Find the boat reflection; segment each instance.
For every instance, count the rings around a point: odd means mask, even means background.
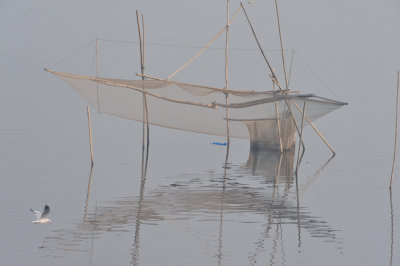
[[[94,206],[88,206],[92,171],[90,175],[84,210],[84,221],[75,224],[71,229],[62,229],[53,231],[53,235],[45,240],[44,247],[50,246],[64,252],[83,251],[93,253],[93,242],[107,234],[132,234],[132,227],[135,227],[131,250],[131,264],[138,265],[140,260],[139,251],[145,247],[140,245],[140,241],[144,236],[140,232],[141,225],[159,225],[166,221],[187,221],[190,228],[190,221],[217,221],[219,225],[218,247],[215,254],[219,264],[223,264],[224,252],[224,236],[223,232],[225,221],[233,222],[240,215],[239,223],[254,223],[254,214],[265,221],[258,224],[260,232],[258,237],[253,240],[253,251],[248,254],[249,261],[253,265],[259,256],[265,257],[265,253],[270,249],[269,255],[271,264],[283,264],[286,259],[285,243],[289,242],[292,237],[285,241],[283,232],[287,227],[291,233],[295,227],[297,234],[297,248],[300,253],[302,237],[306,233],[308,237],[316,237],[328,242],[334,242],[336,247],[341,244],[337,239],[335,230],[330,227],[323,219],[311,214],[300,204],[296,178],[293,174],[294,156],[294,151],[282,153],[258,150],[251,150],[248,161],[245,165],[231,165],[227,168],[228,156],[224,166],[224,172],[216,181],[215,174],[210,175],[206,170],[201,177],[189,175],[178,183],[174,182],[168,186],[160,186],[154,189],[147,189],[145,194],[146,168],[142,173],[140,192],[140,196],[120,198],[110,202],[96,202]],[[87,240],[92,241],[90,247],[83,247]]]

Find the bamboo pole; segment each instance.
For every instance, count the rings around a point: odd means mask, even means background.
[[[253,27],[250,21],[246,11],[242,3],[241,4],[242,10],[243,10],[249,25],[252,31],[254,37],[263,56],[271,72],[273,82],[275,82],[280,89],[280,90],[284,90],[279,83],[273,69],[270,64],[259,42]],[[291,109],[290,105],[286,99],[285,98],[285,102],[288,108],[292,118],[294,124],[296,128],[298,135],[299,133],[299,129],[294,118],[293,113]],[[303,149],[305,149],[305,146],[303,142],[302,143]]]
[[[145,58],[145,34],[144,17],[142,13],[142,29],[143,29],[142,33],[143,37],[142,44],[143,49],[142,64],[143,68],[141,73],[144,74]],[[146,114],[147,138],[147,149],[149,145],[149,138],[150,140],[149,133],[149,123],[148,110],[147,99],[145,95],[144,96],[144,102],[145,106]],[[144,78],[142,75],[142,80],[144,80]],[[144,85],[143,88],[144,90]]]
[[[285,91],[284,90],[279,83],[273,69],[270,64],[265,54],[257,37],[253,27],[250,21],[246,11],[242,3],[241,2],[241,7],[244,12],[245,15],[249,25],[252,31],[254,37],[263,56],[271,72],[273,82],[275,82],[280,89],[281,90]],[[298,135],[299,133],[299,129],[294,118],[293,113],[291,109],[290,105],[286,99],[285,98],[285,102],[288,108],[292,118],[294,124],[296,128]],[[304,150],[305,148],[305,146],[303,142],[302,143]]]
[[[193,84],[165,79],[159,78],[149,75],[145,74],[143,75],[139,73],[136,73],[137,76],[143,76],[150,79],[160,81],[171,84],[175,84],[179,86],[181,85],[184,86],[191,86],[191,87],[207,89],[223,92],[224,92],[247,95],[259,95],[266,94],[270,95],[272,94],[276,94],[276,92],[272,91],[268,91],[240,90],[235,90],[231,89],[227,90],[224,88],[220,88],[208,86]],[[283,89],[282,89],[278,92],[281,94],[288,94],[299,93],[299,91],[287,91]],[[69,74],[57,72],[46,69],[44,70],[55,74],[67,75]],[[72,75],[77,78],[80,78],[78,77],[85,79],[85,76]]]
[[[168,76],[167,79],[168,80],[170,79],[182,70],[200,56],[212,43],[225,31],[226,31],[226,25],[224,28],[220,30],[214,38],[210,41],[194,56],[189,60],[186,63],[173,73]],[[239,7],[234,14],[227,24],[230,25],[240,10],[240,7]]]
[[[89,134],[90,147],[91,157],[91,165],[95,164],[94,163],[93,151],[92,140],[91,127],[90,110],[89,106],[87,106],[87,114],[88,118]]]
[[[395,166],[396,156],[397,145],[398,129],[398,114],[399,96],[399,92],[400,74],[400,70],[398,73],[397,81],[397,85],[396,102],[396,113],[395,118],[396,116],[395,127],[395,134],[394,147],[393,160],[391,176],[389,189],[390,188],[391,190],[393,179]]]
[[[300,143],[302,142],[302,137],[303,133],[304,123],[305,111],[306,103],[304,100],[303,109],[303,113],[302,111],[303,115],[302,116],[301,127],[299,144],[297,158],[296,169],[296,173],[298,173],[298,169],[300,161],[300,153],[301,147]]]
[[[225,53],[225,90],[229,90],[228,69],[228,48],[229,28],[229,14],[230,0],[227,0],[227,8],[226,13],[227,11],[226,20],[226,28]],[[227,139],[227,144],[229,147],[230,143],[230,139],[229,120],[229,108],[227,107],[225,108],[226,114],[226,119]],[[225,102],[228,107],[229,101],[229,95],[226,91],[225,94]]]
[[[288,77],[287,75],[285,62],[284,49],[282,35],[281,31],[280,20],[279,13],[278,4],[277,0],[275,0],[275,5],[276,9],[277,19],[279,34],[280,39],[281,53],[283,66],[285,82],[286,86],[286,90],[289,90],[289,86]]]
[[[285,103],[288,109],[294,125],[295,125],[296,130],[299,135],[300,133],[300,131],[293,114],[292,108],[291,108],[290,104],[287,99],[285,99]],[[270,76],[274,83],[282,90],[282,88],[278,81],[272,75]],[[305,145],[303,141],[301,143],[303,147],[304,152],[305,150]]]
[[[96,78],[98,78],[98,40],[96,37],[96,50],[95,48],[96,52]],[[100,114],[100,106],[99,93],[99,89],[98,85],[99,85],[97,82],[96,86],[97,92],[97,97],[98,111]]]
[[[136,10],[137,25],[138,29],[139,40],[140,46],[139,44],[140,50],[140,60],[142,79],[142,88],[143,92],[145,90],[144,85],[144,47],[144,43],[141,32],[140,25],[138,10]],[[144,92],[143,95],[143,126],[142,130],[143,146],[144,144],[144,139],[146,134],[145,131],[146,131],[145,126],[147,123],[147,146],[149,143],[149,137],[148,139],[149,134],[148,115],[146,94]],[[142,23],[143,21],[143,15],[142,17]],[[143,28],[144,30],[144,26],[143,24]],[[144,32],[143,35],[144,37]]]
[[[282,154],[283,150],[282,137],[281,132],[280,119],[279,117],[278,104],[276,100],[274,103],[275,104],[276,118],[278,130],[279,139],[280,147],[280,151]],[[275,83],[273,83],[273,89],[275,92]]]
[[[223,181],[222,186],[222,193],[220,211],[220,222],[219,226],[218,255],[217,254],[218,260],[218,265],[222,265],[222,258],[223,258],[222,254],[223,240],[222,242],[223,234],[223,225],[224,209],[224,205],[226,194],[227,171],[228,167],[229,151],[230,146],[228,144],[226,150],[226,155],[224,167]]]
[[[275,6],[277,18],[277,22],[280,40],[281,54],[282,62],[283,66],[286,89],[288,92],[289,90],[289,79],[287,75],[286,68],[284,52],[283,40],[281,31],[280,20],[278,4],[277,0],[275,0]],[[287,115],[286,113],[284,116],[284,119],[286,119]],[[301,143],[304,149],[304,143],[301,142]]]
[[[292,51],[290,64],[288,78],[288,86],[289,88],[291,77],[293,64],[294,54],[294,48]]]
[[[44,70],[47,71],[58,76],[63,77],[82,79],[86,80],[90,80],[103,84],[111,86],[116,86],[124,88],[128,88],[142,93],[157,98],[168,101],[178,103],[192,105],[214,109],[216,109],[217,108],[215,104],[206,104],[194,102],[177,100],[172,98],[167,97],[154,93],[147,91],[135,86],[126,84],[124,83],[120,83],[116,81],[105,79],[89,77],[85,76],[73,75],[65,73],[57,72],[46,69]]]
[[[294,105],[299,112],[303,115],[304,115],[304,117],[314,130],[317,134],[324,142],[334,155],[335,154],[336,154],[333,149],[322,135],[315,126],[309,118],[303,113],[302,112],[298,105],[292,100],[290,100]]]
[[[242,3],[240,3],[241,7],[244,12],[245,16],[252,31],[254,37],[261,52],[268,66],[273,77],[273,78],[277,80],[276,76],[272,67],[263,50],[260,44],[253,27],[250,21],[246,11]]]

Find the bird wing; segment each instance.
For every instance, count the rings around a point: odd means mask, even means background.
[[[38,211],[36,211],[32,209],[30,209],[32,213],[34,213],[36,217],[36,220],[39,220],[41,216],[41,213]]]
[[[50,209],[48,205],[45,205],[43,212],[44,213],[42,213],[40,218],[44,218],[47,217],[50,212]]]

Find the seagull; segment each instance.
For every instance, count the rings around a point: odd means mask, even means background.
[[[30,209],[35,215],[36,216],[36,220],[34,221],[31,222],[35,224],[41,223],[39,224],[50,223],[51,223],[51,220],[48,218],[47,217],[50,211],[50,209],[48,205],[45,205],[43,212],[43,213],[36,211],[32,209]]]

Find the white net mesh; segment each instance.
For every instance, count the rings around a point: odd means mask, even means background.
[[[163,80],[124,80],[73,75],[59,72],[50,71],[76,90],[80,95],[86,99],[101,112],[132,120],[143,122],[143,91],[146,95],[149,123],[154,125],[183,130],[222,136],[227,136],[226,115],[226,109],[229,109],[229,125],[230,137],[249,139],[253,144],[279,150],[280,140],[277,120],[279,116],[281,128],[281,137],[284,148],[288,149],[295,143],[295,124],[301,125],[303,105],[306,101],[305,115],[311,122],[346,104],[344,103],[315,97],[311,95],[305,95],[265,92],[237,91],[187,84]],[[228,92],[229,100],[228,106],[225,105],[225,92]]]

